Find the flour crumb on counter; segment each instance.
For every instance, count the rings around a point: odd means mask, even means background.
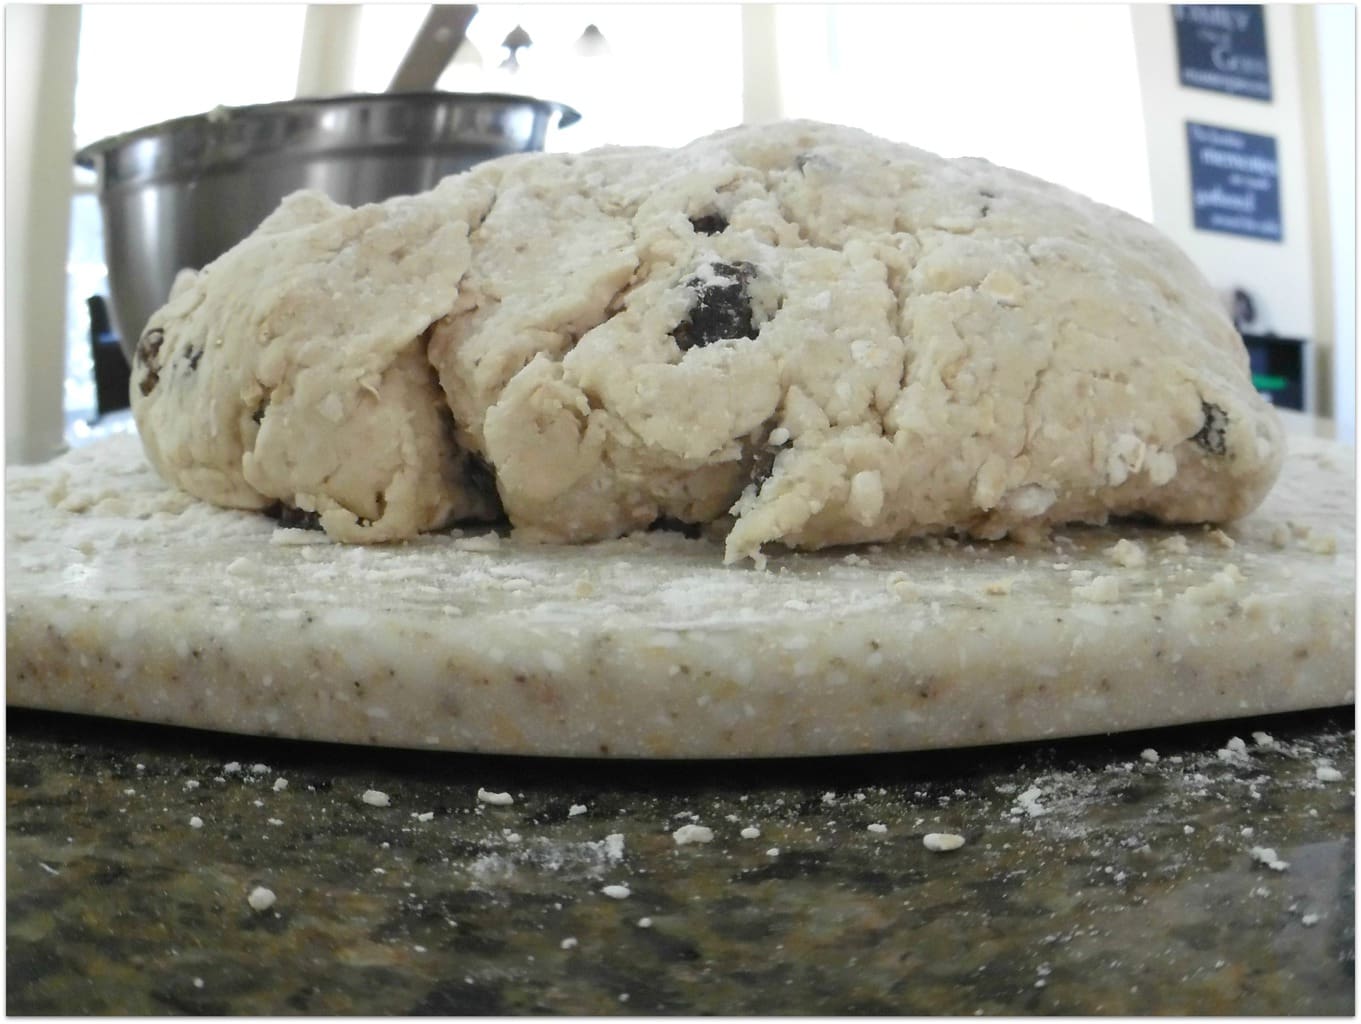
[[[1195,604],[1208,604],[1233,598],[1239,592],[1239,585],[1245,578],[1237,565],[1229,564],[1226,568],[1213,574],[1209,583],[1203,585],[1188,587],[1181,596],[1185,600]]]
[[[479,788],[477,792],[477,800],[482,803],[497,806],[508,806],[513,804],[514,800],[509,792],[497,792],[489,791],[484,788]]]
[[[1097,576],[1088,583],[1073,587],[1073,595],[1080,599],[1099,604],[1109,604],[1118,602],[1120,598],[1120,583],[1117,577],[1109,575]]]
[[[560,941],[560,948],[564,950],[569,950],[578,946],[579,944],[577,938],[573,937],[566,937]]]
[[[242,769],[241,763],[234,761],[225,764],[222,770],[224,775],[232,775],[240,773]]]
[[[588,808],[582,804],[572,804],[569,808],[567,815],[569,818],[578,816],[587,813]]]
[[[1185,537],[1180,534],[1175,534],[1157,542],[1157,547],[1165,553],[1177,555],[1184,555],[1189,553],[1189,545]]]
[[[1142,567],[1146,564],[1147,558],[1145,550],[1142,545],[1137,542],[1126,539],[1121,539],[1104,551],[1106,555],[1112,562],[1123,567],[1132,569]]]
[[[1337,551],[1337,540],[1335,536],[1330,534],[1325,534],[1310,530],[1301,541],[1301,546],[1305,550],[1314,554],[1325,555],[1334,555]]]
[[[1344,776],[1339,770],[1332,766],[1327,764],[1320,764],[1316,766],[1315,775],[1318,780],[1325,783],[1338,782],[1343,780]]]
[[[1285,871],[1289,866],[1287,862],[1279,858],[1274,848],[1255,846],[1250,849],[1249,853],[1252,858],[1270,869],[1279,872]]]
[[[1140,752],[1141,759],[1146,762],[1152,764],[1157,764],[1160,760],[1160,756],[1157,751],[1151,748],[1147,748]]]
[[[1221,529],[1211,529],[1207,535],[1211,540],[1224,549],[1231,549],[1236,546],[1236,541]]]
[[[928,833],[923,838],[923,844],[926,849],[933,852],[948,852],[956,850],[962,847],[965,841],[963,836],[951,833]]]
[[[200,784],[198,780],[194,779],[189,779],[184,782],[184,788],[187,790],[193,790],[199,788]]]
[[[888,829],[886,824],[876,822],[867,825],[867,830],[873,833],[882,834],[887,833]]]
[[[361,797],[361,801],[367,805],[378,807],[386,807],[390,805],[390,799],[387,793],[373,789],[369,789],[364,792]]]
[[[628,898],[631,894],[631,891],[627,885],[619,884],[611,884],[605,886],[600,890],[602,894],[610,898],[620,900]]]
[[[652,927],[653,923],[652,919],[649,917],[642,917],[637,922],[637,927],[645,929]]]
[[[771,847],[766,852],[766,856],[774,858],[780,856],[780,851],[778,847]]]
[[[1275,745],[1275,740],[1270,734],[1262,731],[1253,731],[1252,736],[1255,744],[1262,747],[1271,747]]]
[[[275,905],[277,897],[273,891],[263,886],[257,886],[248,894],[247,901],[252,909],[257,912],[262,912],[269,909]]]
[[[262,775],[269,774],[271,770],[267,764],[259,763],[252,765],[251,772],[256,775]]]
[[[673,839],[676,845],[703,844],[711,842],[715,836],[711,828],[699,825],[687,824],[675,830],[672,834]]]
[[[904,602],[913,602],[921,600],[922,594],[921,588],[914,584],[903,573],[893,573],[886,582],[886,588],[890,594]]]
[[[288,785],[287,778],[279,777],[274,782],[272,787],[274,792],[281,792],[287,789]]]
[[[434,819],[434,811],[428,811],[413,814],[417,821],[422,822],[428,822]]]
[[[188,822],[191,828],[200,829],[203,827],[204,823],[201,817],[195,815],[190,817]]]
[[[1301,918],[1301,924],[1306,927],[1311,927],[1317,924],[1321,919],[1321,915],[1314,913],[1304,913]]]
[[[761,837],[761,830],[757,827],[753,826],[743,827],[739,834],[741,838],[749,840],[755,839]]]

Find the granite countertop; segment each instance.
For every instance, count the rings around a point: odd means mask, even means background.
[[[1354,714],[1351,708],[1075,741],[924,754],[755,763],[645,763],[473,757],[275,741],[10,709],[7,730],[8,1012],[12,1014],[1113,1014],[1352,1014],[1354,1010]],[[966,843],[950,853],[927,850],[924,834],[959,833]],[[672,833],[685,824],[711,828],[712,841],[680,844]],[[259,886],[276,894],[272,907],[254,910],[247,897]],[[513,803],[478,800],[506,792]]]

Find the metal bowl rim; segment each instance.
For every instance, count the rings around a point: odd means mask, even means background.
[[[563,103],[522,95],[503,93],[468,93],[444,91],[401,93],[357,93],[323,97],[298,98],[264,104],[216,108],[211,112],[175,118],[108,137],[82,147],[73,158],[78,166],[94,170],[96,158],[103,153],[146,139],[164,135],[199,122],[214,124],[222,120],[264,115],[295,109],[314,110],[337,106],[367,103],[414,103],[418,105],[438,105],[456,101],[471,101],[527,105],[559,114],[558,128],[568,127],[581,119],[581,114],[574,108]]]

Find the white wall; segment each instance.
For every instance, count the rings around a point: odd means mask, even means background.
[[[1315,8],[1321,108],[1321,123],[1329,218],[1333,347],[1333,414],[1338,438],[1354,443],[1356,408],[1356,67],[1356,9],[1351,5],[1327,4]]]
[[[1273,98],[1269,103],[1180,85],[1172,14],[1167,4],[1132,5],[1143,92],[1149,163],[1153,174],[1153,222],[1188,254],[1217,290],[1230,295],[1234,288],[1244,288],[1254,297],[1259,315],[1254,329],[1329,345],[1331,332],[1322,332],[1314,285],[1314,228],[1311,222],[1310,145],[1306,130],[1307,92],[1304,69],[1309,66],[1309,42],[1301,38],[1295,7],[1267,4],[1265,12]],[[1277,242],[1194,229],[1185,123],[1189,121],[1275,137],[1277,145],[1283,238]],[[1319,412],[1332,404],[1326,372],[1315,381]],[[1331,309],[1323,319],[1331,323]]]
[[[1053,181],[1148,221],[1152,215],[1151,183],[1144,147],[1144,121],[1135,40],[1124,4],[911,4],[779,5],[776,12],[783,115],[851,125],[946,156],[977,156]]]
[[[73,6],[9,5],[5,11],[5,133],[5,411],[6,457],[9,463],[41,462],[62,449],[65,333],[65,271],[72,184],[71,162],[75,75],[81,8]]]

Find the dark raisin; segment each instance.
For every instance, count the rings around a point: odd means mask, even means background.
[[[758,492],[769,479],[772,474],[777,451],[762,447],[754,452],[748,472],[748,479]]]
[[[757,337],[757,328],[753,321],[747,285],[756,272],[749,263],[726,264],[713,263],[704,277],[696,276],[685,282],[686,287],[696,290],[695,301],[686,317],[673,332],[673,338],[682,351],[706,346],[720,340],[745,337],[750,339]]]
[[[196,348],[188,347],[184,353],[184,357],[189,366],[191,372],[196,371],[198,365],[203,353],[203,347]]]
[[[164,330],[157,328],[148,331],[142,336],[136,349],[136,359],[150,366],[154,366],[157,357],[164,340]]]
[[[320,519],[320,513],[315,511],[306,511],[286,504],[281,501],[276,501],[262,510],[265,515],[278,521],[282,527],[309,530],[321,530]]]
[[[258,425],[261,424],[265,415],[267,409],[270,403],[270,398],[267,394],[252,415],[252,421]]]
[[[720,234],[728,228],[728,221],[719,213],[712,213],[696,218],[689,219],[692,227],[697,233],[708,235]]]
[[[135,351],[135,360],[144,366],[145,372],[139,384],[140,390],[143,396],[149,395],[159,381],[159,367],[157,359],[164,340],[164,333],[162,329],[157,328],[148,331],[141,337]]]
[[[1203,423],[1199,431],[1190,438],[1204,450],[1213,455],[1225,455],[1227,450],[1226,437],[1228,418],[1225,410],[1216,405],[1202,401]]]
[[[686,522],[671,517],[661,516],[654,520],[647,528],[648,532],[662,531],[679,533],[690,539],[697,539],[702,536],[703,524]]]
[[[498,498],[498,493],[495,472],[491,466],[483,457],[476,453],[469,453],[464,462],[463,469],[464,482],[474,492],[494,499]]]

